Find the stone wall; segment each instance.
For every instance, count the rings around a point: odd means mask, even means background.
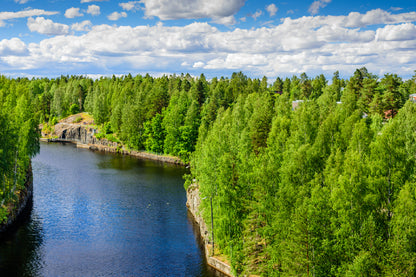
[[[218,271],[227,276],[233,276],[231,272],[231,267],[226,263],[210,255],[207,247],[210,242],[210,237],[209,232],[207,226],[202,217],[200,213],[200,202],[201,204],[199,193],[199,188],[196,184],[192,184],[187,190],[187,202],[186,204],[189,211],[190,211],[199,227],[202,238],[204,242],[206,259],[208,264],[209,265]]]

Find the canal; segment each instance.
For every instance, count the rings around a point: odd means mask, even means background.
[[[33,207],[31,213],[16,231],[0,243],[0,276],[213,276],[213,272],[206,265],[202,248],[196,229],[185,205],[186,199],[182,177],[186,170],[182,167],[142,160],[126,156],[107,154],[77,148],[71,144],[50,144],[42,143],[40,152],[32,161],[34,181]]]

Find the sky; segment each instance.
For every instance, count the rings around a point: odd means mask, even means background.
[[[130,74],[150,74],[154,76],[187,73],[198,77],[202,72],[207,78],[229,76],[233,73],[241,71],[249,77],[258,78],[265,76],[271,80],[277,77],[290,77],[305,72],[310,78],[322,74],[330,78],[338,70],[341,76],[347,78],[351,76],[357,68],[366,67],[368,71],[381,77],[388,73],[394,73],[406,80],[416,74],[416,0],[400,0],[393,1],[379,0],[360,1],[356,0],[303,0],[299,1],[245,0],[149,0],[131,1],[97,0],[1,0],[0,13],[0,74],[12,77],[56,77],[62,75],[81,75],[93,77]]]

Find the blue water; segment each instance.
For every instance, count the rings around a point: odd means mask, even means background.
[[[29,217],[14,234],[8,236],[5,241],[0,242],[0,276],[212,276],[204,260],[197,233],[185,206],[186,200],[182,176],[185,172],[184,168],[123,156],[99,153],[77,148],[70,144],[41,144],[41,151],[32,161],[34,180],[33,208]]]

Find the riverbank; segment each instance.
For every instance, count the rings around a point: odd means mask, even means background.
[[[99,151],[113,153],[118,153],[135,157],[179,165],[185,165],[180,158],[141,151],[137,151],[128,149],[120,142],[111,141],[105,138],[97,138],[96,135],[99,131],[95,125],[92,118],[84,113],[73,115],[62,120],[53,126],[52,130],[45,131],[42,125],[40,127],[42,136],[41,141],[48,142],[67,142],[74,143],[79,148],[89,149],[95,151]]]
[[[54,125],[53,132],[48,134],[42,132],[42,136],[41,141],[48,142],[67,142],[74,143],[79,148],[89,149],[95,151],[99,151],[111,153],[119,153],[125,155],[129,155],[134,157],[185,166],[185,165],[180,159],[176,157],[160,155],[141,151],[127,150],[121,143],[110,141],[105,138],[98,138],[94,135],[97,134],[97,130],[91,122],[80,120],[77,123],[77,116],[82,116],[81,114],[69,117]],[[209,240],[208,229],[201,216],[199,216],[199,206],[200,202],[199,195],[199,189],[192,185],[187,191],[187,206],[199,228],[200,233],[204,243],[205,257],[208,265],[213,268],[224,276],[232,276],[230,265],[216,257],[210,256],[210,244]]]
[[[6,234],[15,228],[19,224],[20,220],[30,208],[31,204],[33,200],[33,180],[32,169],[30,165],[26,175],[25,188],[18,192],[19,197],[17,202],[14,204],[10,203],[7,205],[9,210],[8,219],[0,225],[0,239]]]
[[[231,267],[228,262],[222,260],[218,257],[210,255],[211,251],[211,244],[209,236],[209,232],[206,224],[200,214],[200,203],[199,188],[196,184],[192,184],[186,191],[187,195],[187,202],[186,204],[188,209],[191,213],[195,221],[199,227],[201,236],[203,240],[206,260],[207,260],[207,264],[226,276],[234,276],[232,273]]]

